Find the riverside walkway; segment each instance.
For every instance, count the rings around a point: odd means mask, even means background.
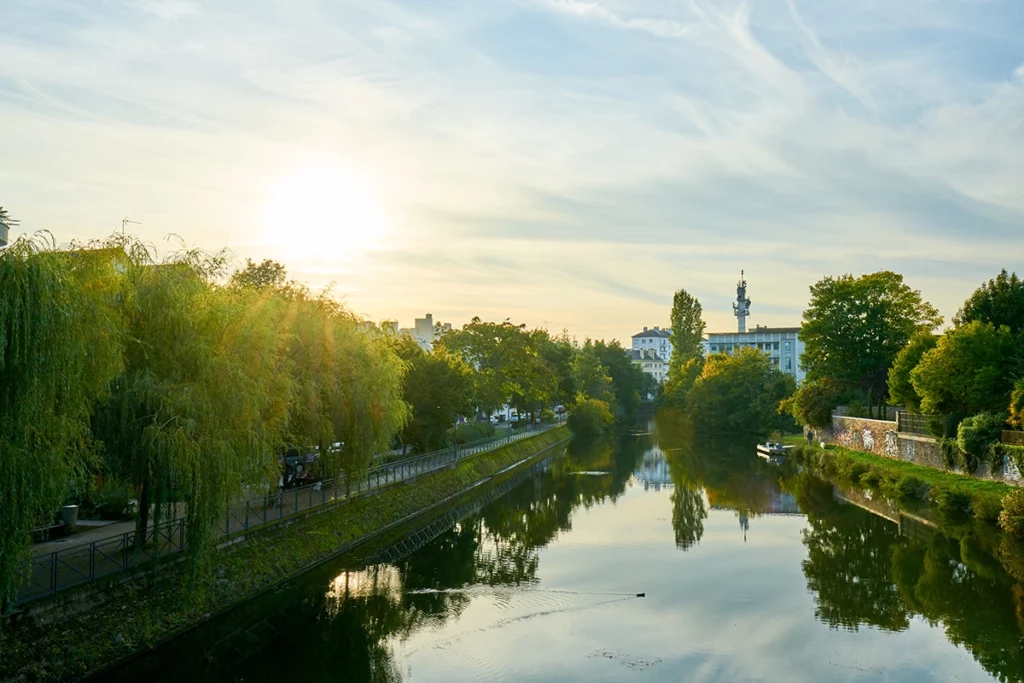
[[[181,552],[185,549],[187,533],[184,515],[149,526],[145,547],[137,548],[135,523],[130,521],[95,527],[63,539],[36,544],[23,571],[24,581],[18,591],[15,605],[28,603]],[[223,540],[319,507],[343,504],[353,499],[449,466],[465,458],[543,433],[562,424],[557,423],[504,434],[372,467],[361,477],[350,479],[340,477],[235,503],[230,507],[218,529],[218,535]]]

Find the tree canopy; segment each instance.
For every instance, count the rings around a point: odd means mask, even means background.
[[[687,393],[700,373],[703,359],[703,348],[702,344],[705,326],[702,316],[702,308],[700,302],[685,290],[680,288],[674,295],[670,319],[672,325],[671,340],[673,348],[669,364],[664,394],[666,401],[680,407],[684,405]]]
[[[1006,358],[1013,348],[1013,337],[1007,327],[996,328],[990,323],[974,321],[953,329],[942,336],[933,349],[924,353],[920,362],[910,375],[915,392],[921,397],[921,411],[931,415],[953,415],[950,431],[955,435],[955,427],[962,418],[984,411],[997,412],[1005,410],[1009,402],[1013,381],[1006,364]]]
[[[939,338],[929,332],[919,334],[912,338],[904,348],[898,353],[888,374],[888,385],[890,400],[893,404],[905,406],[909,412],[920,412],[921,406],[921,398],[911,382],[911,374],[920,362],[925,353],[933,349],[937,344]]]
[[[1007,326],[1014,335],[1024,332],[1024,282],[1015,273],[1009,274],[1004,268],[998,275],[977,289],[965,302],[954,318],[954,322],[958,327],[973,322],[990,323],[996,327]]]
[[[404,383],[403,397],[410,409],[410,418],[401,433],[402,444],[411,444],[423,452],[448,446],[448,431],[460,416],[471,415],[473,410],[473,379],[471,369],[460,359],[440,347],[429,353],[425,351],[410,337],[401,337],[396,340],[398,355],[408,365]]]
[[[865,394],[871,402],[884,398],[887,392],[888,371],[900,351],[918,334],[930,332],[942,323],[942,319],[935,308],[923,300],[920,292],[905,285],[902,275],[886,271],[855,277],[851,275],[824,278],[811,287],[811,300],[803,315],[804,323],[800,333],[805,345],[802,361],[810,381],[828,377]]]
[[[692,422],[708,432],[762,434],[780,430],[791,424],[789,417],[779,413],[780,403],[791,396],[795,390],[795,380],[774,366],[767,355],[755,349],[744,347],[732,355],[716,354],[709,356],[686,401],[686,411]]]

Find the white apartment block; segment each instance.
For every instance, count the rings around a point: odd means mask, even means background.
[[[644,372],[652,376],[659,384],[663,383],[667,380],[668,366],[667,362],[653,350],[647,349],[635,349],[626,351],[633,363]]]
[[[798,384],[802,383],[806,374],[800,363],[804,348],[804,343],[799,337],[800,327],[779,327],[775,328],[758,326],[751,330],[743,332],[708,333],[703,343],[705,354],[725,353],[730,355],[739,348],[748,347],[757,349],[767,354],[773,364],[785,373],[793,376]]]
[[[651,351],[657,354],[664,362],[667,365],[670,361],[673,350],[671,339],[671,329],[663,329],[656,326],[651,329],[644,327],[642,332],[632,336],[632,350],[637,351]]]

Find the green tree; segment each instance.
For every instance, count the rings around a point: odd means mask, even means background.
[[[673,348],[668,370],[668,377],[665,389],[666,399],[678,407],[684,405],[686,394],[699,374],[703,355],[702,343],[705,326],[702,316],[702,308],[700,302],[685,290],[680,288],[674,295],[670,320],[672,325],[671,340]]]
[[[946,332],[938,341],[936,347],[923,355],[919,364],[911,373],[911,381],[915,391],[921,398],[921,411],[927,414],[953,417],[939,435],[952,436],[956,434],[956,427],[963,418],[983,411],[996,412],[1004,410],[1008,404],[1013,383],[1005,361],[1013,349],[1013,337],[1007,327],[995,328],[992,324],[974,321]],[[940,432],[937,424],[932,431]]]
[[[412,338],[402,337],[397,340],[397,355],[407,364],[403,392],[403,398],[410,408],[410,417],[401,433],[402,444],[412,444],[422,452],[444,447],[448,440],[448,432],[459,416],[469,415],[473,411],[472,394],[473,377],[471,369],[459,358],[450,354],[441,347],[427,354]]]
[[[780,410],[786,412],[794,417],[799,424],[806,425],[816,428],[826,428],[832,425],[832,412],[841,403],[846,392],[842,385],[835,380],[826,377],[813,381],[804,382],[792,397],[780,404]]]
[[[596,399],[579,396],[569,414],[568,425],[575,435],[585,438],[592,438],[605,432],[614,423],[614,418],[606,402]]]
[[[0,253],[0,491],[4,491],[0,523],[0,604],[13,596],[17,567],[28,551],[30,529],[38,525],[50,523],[68,493],[68,481],[81,477],[89,465],[90,437],[88,427],[93,402],[104,395],[121,366],[120,346],[123,329],[114,307],[122,285],[111,261],[74,258],[72,253],[55,253],[49,243],[20,239]]]
[[[566,331],[554,336],[542,329],[531,331],[534,344],[548,369],[554,376],[555,388],[551,395],[552,403],[567,405],[577,393],[577,389],[574,383],[574,375],[571,365],[577,351],[576,344]]]
[[[1015,382],[1011,396],[1009,411],[1010,415],[1009,423],[1016,429],[1024,429],[1024,377]]]
[[[991,324],[996,327],[1007,326],[1014,335],[1024,332],[1024,282],[1015,273],[1009,274],[1004,268],[997,277],[978,288],[964,304],[954,318],[954,322],[958,327],[976,321]]]
[[[957,444],[965,459],[964,465],[967,472],[974,472],[980,464],[989,459],[993,445],[1000,441],[1002,431],[1005,427],[1007,415],[1003,413],[982,412],[966,418],[959,424],[957,432]]]
[[[281,264],[270,259],[266,259],[258,264],[247,258],[245,267],[234,272],[231,277],[231,284],[241,287],[250,287],[260,290],[268,288],[279,288],[285,285],[287,277],[286,268]]]
[[[795,392],[795,380],[774,366],[766,354],[751,348],[742,348],[733,355],[715,354],[708,358],[701,373],[687,397],[686,413],[697,428],[710,433],[744,433],[761,434],[783,429],[790,423],[789,418],[778,413],[780,404]]]
[[[931,332],[942,320],[935,308],[922,300],[921,294],[904,283],[902,275],[886,271],[855,277],[851,275],[824,278],[811,287],[811,300],[803,315],[804,322],[800,335],[805,344],[802,362],[810,381],[828,377],[838,381],[848,388],[862,392],[867,397],[869,406],[885,401],[888,371],[898,354],[916,334]]]
[[[904,405],[909,412],[920,412],[921,398],[916,391],[911,381],[911,372],[916,368],[924,354],[937,346],[938,337],[929,332],[916,335],[897,355],[888,375],[888,385],[890,400],[896,405]]]
[[[588,339],[575,355],[571,365],[574,384],[580,397],[596,399],[608,404],[615,400],[615,395],[612,385],[612,379],[608,374],[608,370],[602,362],[593,342]]]
[[[614,393],[613,412],[619,419],[629,422],[635,420],[644,397],[649,393],[653,393],[656,388],[655,380],[632,361],[631,357],[618,341],[606,342],[601,340],[594,343],[594,349],[602,364],[606,369],[612,381],[611,385]]]
[[[507,320],[501,323],[484,322],[476,316],[460,330],[451,330],[438,343],[450,352],[458,354],[475,370],[475,403],[481,411],[489,413],[506,403],[515,408],[521,416],[537,412],[559,392],[559,379],[541,352],[542,339],[526,330],[524,325],[516,325]]]

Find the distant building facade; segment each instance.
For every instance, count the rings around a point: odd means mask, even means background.
[[[793,376],[798,384],[802,383],[806,375],[800,361],[805,346],[799,335],[800,327],[758,327],[745,332],[708,333],[703,344],[706,354],[724,353],[730,355],[740,348],[754,348],[767,354],[773,364],[785,373]]]
[[[654,351],[667,365],[670,361],[673,350],[671,339],[671,329],[664,329],[656,326],[651,329],[644,327],[642,332],[632,336],[632,350],[637,351]]]
[[[737,332],[708,333],[702,343],[705,355],[723,353],[730,355],[738,349],[746,347],[754,348],[767,354],[773,364],[783,372],[792,376],[798,384],[802,383],[806,375],[801,363],[801,358],[804,351],[804,344],[799,335],[801,327],[767,327],[757,326],[752,330],[747,330],[746,319],[749,315],[751,302],[747,295],[747,282],[741,272],[741,278],[737,285],[737,298],[733,305],[734,314],[737,318]]]
[[[626,353],[637,367],[647,374],[651,375],[658,383],[663,383],[667,378],[668,366],[667,362],[654,351],[649,349],[631,350],[626,350]]]
[[[435,322],[431,313],[427,313],[423,318],[415,318],[413,328],[398,328],[397,321],[390,320],[382,322],[382,328],[400,334],[408,335],[414,339],[420,347],[427,351],[432,350],[432,345],[441,336],[452,329],[452,324]]]

